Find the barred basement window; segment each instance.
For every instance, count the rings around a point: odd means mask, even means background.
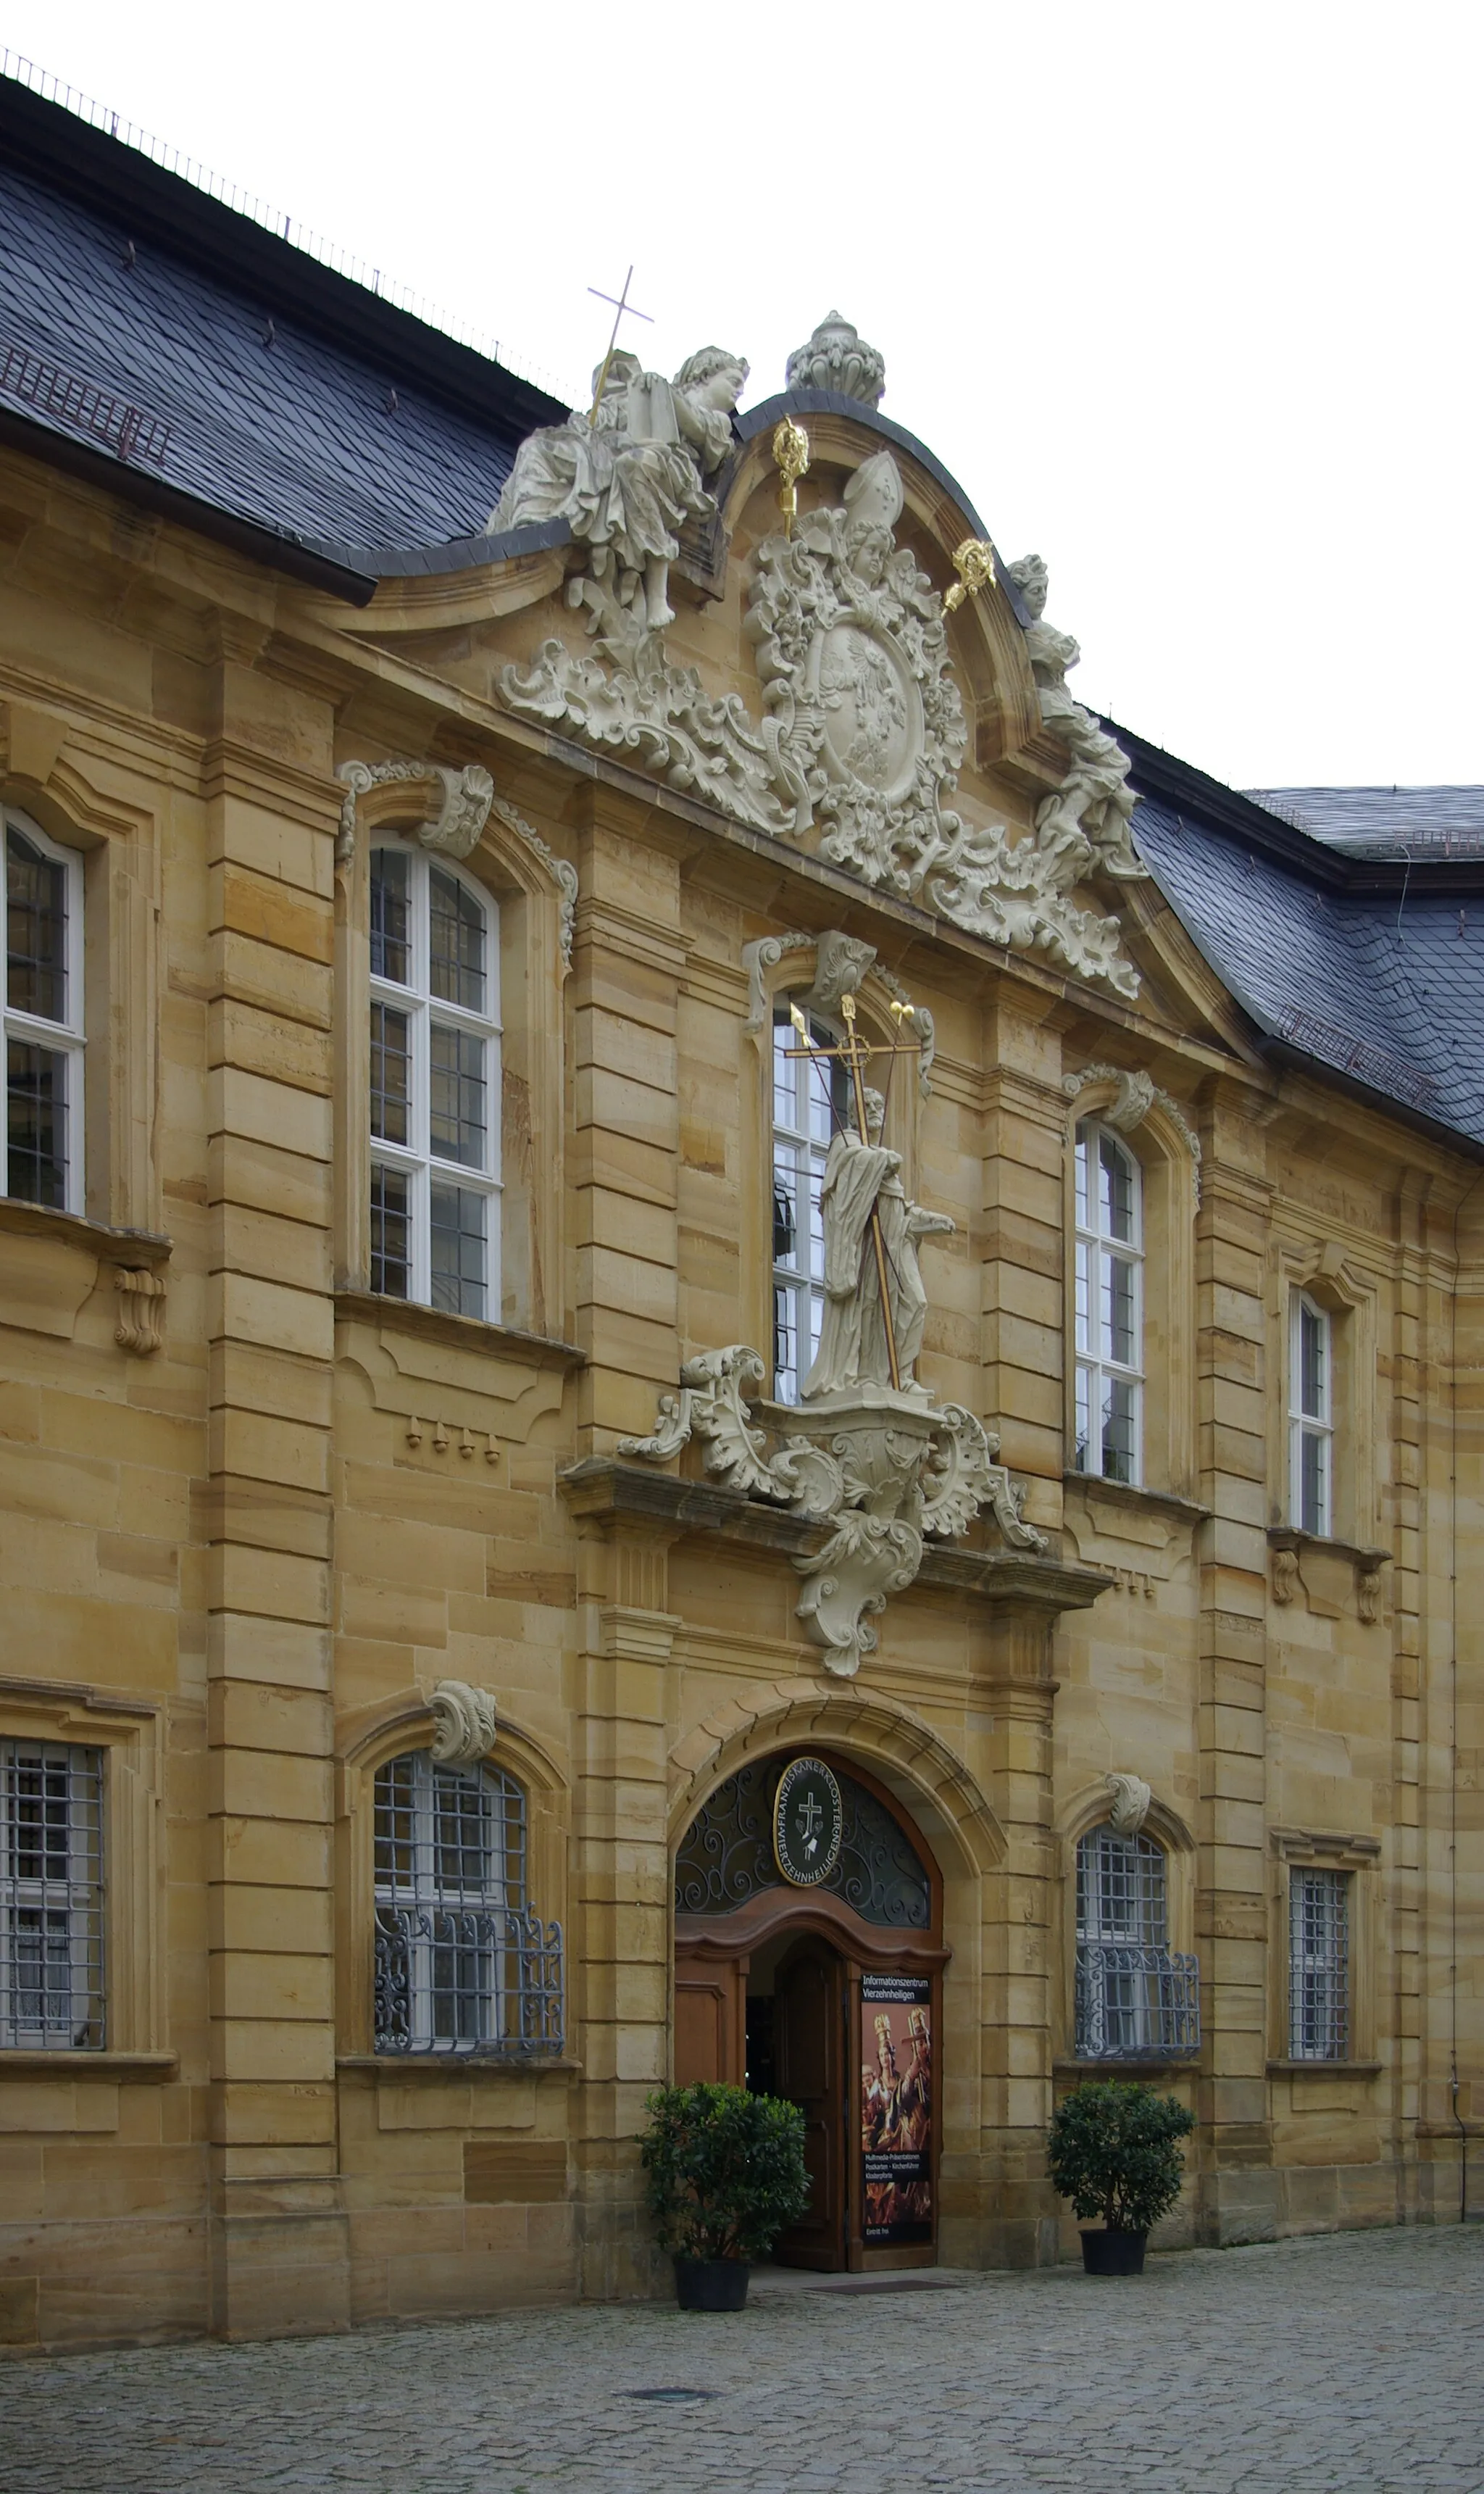
[[[9,1740],[0,1742],[0,2049],[99,2049],[105,2044],[102,1756],[99,1749],[59,1743]]]
[[[378,1771],[375,1788],[376,2050],[379,2053],[433,2053],[516,2058],[560,2053],[563,2043],[562,1938],[560,1925],[544,1926],[527,1901],[527,1825],[525,1794],[513,1778],[490,1766],[463,1769],[438,1765],[421,1749],[395,1757]]]
[[[497,913],[494,901],[456,867],[400,844],[376,847],[371,860],[371,1287],[374,1292],[428,1303],[446,1312],[489,1320],[500,1315],[500,1083]]]
[[[845,1118],[845,1079],[836,1061],[820,1067],[800,1052],[801,1043],[785,1004],[774,1011],[772,1077],[772,1138],[773,1393],[781,1403],[798,1403],[819,1347],[824,1304],[824,1245],[820,1197],[831,1141]],[[837,1046],[838,1034],[811,1017],[808,1036],[817,1048]]]
[[[1349,1874],[1343,1871],[1298,1867],[1289,1871],[1289,2056],[1296,2060],[1344,2060],[1349,2052]]]
[[[1328,1536],[1333,1530],[1332,1327],[1330,1316],[1304,1293],[1295,1292],[1292,1298],[1289,1367],[1289,1519],[1292,1525],[1317,1536]]]
[[[12,1198],[74,1213],[83,1211],[83,1074],[82,866],[76,854],[52,843],[31,824],[8,817],[5,825],[6,867],[3,903],[6,965],[4,1010],[8,1126],[4,1193]]]
[[[1141,1171],[1123,1141],[1094,1118],[1077,1124],[1075,1159],[1075,1470],[1126,1483],[1137,1483],[1141,1477],[1142,1295],[1143,1285]]]
[[[1142,1835],[1126,1838],[1105,1825],[1089,1833],[1077,1845],[1076,1870],[1075,2051],[1078,2057],[1102,2060],[1185,2058],[1199,2049],[1197,1960],[1172,1952],[1167,1945],[1166,1863],[1163,1848]]]

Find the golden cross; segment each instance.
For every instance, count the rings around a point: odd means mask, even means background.
[[[848,992],[841,995],[840,1007],[847,1034],[844,1042],[833,1048],[817,1046],[810,1038],[807,1021],[798,1003],[790,1006],[791,1020],[804,1045],[784,1052],[790,1057],[807,1056],[819,1061],[837,1060],[850,1076],[858,1132],[863,1143],[867,1139],[863,1072],[873,1057],[921,1053],[921,1044],[896,1040],[889,1045],[867,1043],[857,1031],[855,994]],[[892,1384],[899,1392],[901,1380],[888,1281],[887,1253],[877,1205],[873,1203],[869,1219],[869,1232],[872,1240]],[[914,1007],[893,1000],[890,1008],[898,1035],[904,1023],[914,1019]]]
[[[599,371],[590,416],[590,429],[595,426],[596,416],[616,347],[620,323],[625,314],[652,323],[652,317],[643,313],[627,302],[627,289],[634,272],[630,264],[620,298],[613,298],[600,290],[590,287],[587,291],[615,308],[616,315],[606,353]]]

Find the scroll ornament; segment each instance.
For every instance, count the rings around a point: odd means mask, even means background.
[[[1116,1085],[1113,1101],[1100,1112],[1105,1122],[1123,1133],[1132,1135],[1157,1107],[1180,1136],[1191,1160],[1196,1207],[1200,1208],[1201,1143],[1180,1105],[1166,1092],[1157,1087],[1149,1073],[1123,1069],[1105,1063],[1095,1063],[1063,1076],[1062,1090],[1075,1103],[1086,1088],[1108,1081]]]
[[[560,894],[559,943],[564,971],[570,969],[578,890],[577,868],[556,855],[531,824],[495,791],[492,776],[483,765],[470,765],[457,772],[444,765],[395,758],[375,765],[353,760],[340,766],[336,776],[346,785],[336,847],[337,863],[348,864],[354,855],[359,799],[374,787],[394,784],[424,784],[439,792],[438,812],[415,833],[425,849],[463,861],[476,848],[492,813],[520,838],[541,865]]]
[[[926,1542],[962,1536],[982,1507],[987,1509],[1012,1548],[1044,1551],[1046,1538],[1021,1518],[1022,1494],[998,1459],[998,1442],[967,1409],[869,1387],[824,1399],[814,1412],[801,1406],[800,1424],[816,1421],[820,1433],[790,1432],[775,1451],[747,1406],[768,1373],[759,1352],[742,1344],[700,1354],[681,1368],[680,1393],[661,1396],[656,1429],[648,1437],[620,1440],[619,1454],[646,1462],[674,1460],[694,1437],[703,1444],[705,1472],[724,1487],[833,1529],[822,1549],[793,1562],[803,1581],[797,1613],[830,1673],[852,1677],[879,1641],[874,1625],[892,1595],[910,1587],[921,1567]]]
[[[165,1280],[147,1269],[114,1268],[114,1286],[119,1303],[114,1339],[123,1350],[146,1357],[161,1349],[167,1286]]]
[[[1133,1774],[1109,1773],[1105,1779],[1111,1799],[1107,1817],[1116,1834],[1126,1837],[1136,1836],[1143,1826],[1152,1802],[1151,1786],[1145,1781]]]
[[[445,1680],[437,1686],[429,1702],[436,1727],[430,1752],[434,1763],[460,1766],[475,1765],[488,1755],[497,1738],[497,1716],[494,1698],[486,1691],[457,1681]]]
[[[1139,979],[1123,953],[1119,920],[1077,907],[1071,894],[1096,870],[1121,878],[1144,874],[1128,837],[1127,756],[1057,684],[1076,647],[1056,635],[1034,666],[1048,727],[1074,744],[1066,781],[1041,807],[1030,837],[1014,838],[1005,824],[971,825],[949,807],[969,738],[961,698],[951,668],[942,596],[894,534],[905,494],[891,452],[878,451],[848,478],[842,507],[815,509],[759,546],[743,627],[755,650],[763,715],[756,718],[738,693],[709,696],[697,669],[671,664],[660,629],[608,629],[597,645],[611,664],[547,638],[529,667],[503,666],[498,687],[507,706],[641,768],[754,831],[809,844],[820,858],[997,945],[1040,956],[1060,969],[1136,997]]]

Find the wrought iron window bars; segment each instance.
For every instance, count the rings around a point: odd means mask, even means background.
[[[102,1752],[82,1746],[14,1739],[0,1742],[0,2048],[37,2050],[100,2049],[105,2044]]]

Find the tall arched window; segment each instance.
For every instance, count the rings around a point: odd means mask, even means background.
[[[376,1292],[427,1303],[449,1313],[492,1320],[500,1315],[500,1047],[498,913],[493,899],[455,867],[400,842],[376,847],[371,860],[371,1288]]]
[[[1333,1533],[1333,1474],[1332,1323],[1329,1314],[1305,1293],[1295,1291],[1291,1299],[1289,1361],[1289,1522],[1316,1536]]]
[[[12,1198],[71,1212],[83,1212],[83,1064],[82,869],[79,856],[51,842],[28,820],[5,818],[6,867],[3,907],[6,964],[4,1019],[8,1125],[4,1192]]]
[[[835,1061],[824,1068],[804,1056],[786,1003],[774,1012],[772,1076],[772,1205],[773,1393],[778,1401],[797,1404],[819,1346],[824,1303],[823,1230],[819,1197],[832,1136],[844,1116],[843,1078]],[[839,1034],[811,1017],[808,1031],[815,1047],[833,1048]]]
[[[523,2055],[560,2050],[562,2038],[561,1933],[558,1925],[544,1926],[527,1903],[527,1804],[520,1784],[505,1772],[486,1764],[465,1768],[436,1764],[425,1749],[394,1756],[378,1771],[375,1787],[376,2043],[377,2052]]]
[[[1189,2057],[1198,2047],[1198,1979],[1196,1960],[1169,1950],[1166,1851],[1143,1834],[1126,1836],[1104,1824],[1081,1838],[1076,1854],[1075,2050],[1078,2057],[1101,2060]]]
[[[1140,1166],[1121,1139],[1095,1118],[1077,1123],[1075,1159],[1075,1470],[1134,1485],[1141,1479],[1142,1319],[1142,1209]]]

